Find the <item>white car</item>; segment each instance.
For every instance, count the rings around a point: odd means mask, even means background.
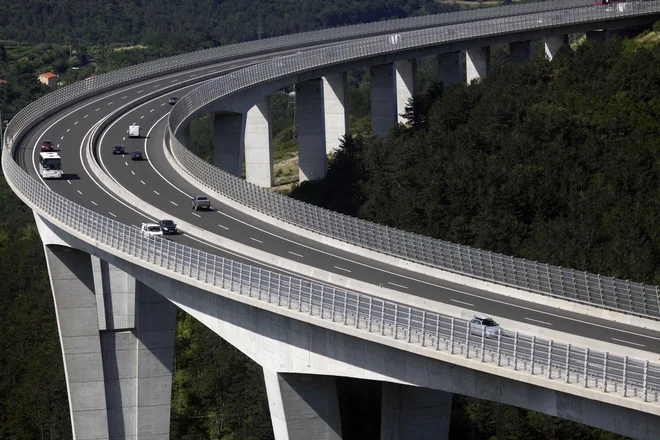
[[[162,237],[163,233],[159,225],[154,223],[142,223],[141,232],[143,236],[149,238],[158,237]]]
[[[502,330],[500,326],[491,318],[484,314],[479,313],[475,315],[473,319],[469,322],[470,334],[474,335],[479,336],[483,335],[488,338],[497,338],[501,334]]]

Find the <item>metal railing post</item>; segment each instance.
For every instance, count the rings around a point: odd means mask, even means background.
[[[604,389],[603,387],[604,392],[607,392],[607,372],[608,358],[609,352],[605,352],[604,356],[603,367],[603,375]]]
[[[622,377],[623,385],[623,397],[627,397],[627,372],[628,356],[624,356],[623,371],[623,379]]]
[[[536,336],[533,336],[531,344],[531,361],[530,359],[531,365],[531,374],[534,375],[535,365],[535,352]]]
[[[548,350],[548,358],[547,362],[548,372],[548,379],[552,379],[552,351],[553,341],[551,340],[549,341]]]
[[[646,402],[648,401],[648,384],[647,382],[648,378],[648,374],[649,362],[650,361],[646,360],[644,365],[643,378],[643,401]]]
[[[587,388],[588,386],[588,368],[589,348],[585,348],[584,367],[583,371],[584,379],[584,387]]]
[[[570,364],[570,354],[571,346],[570,342],[567,346],[566,351],[566,356],[565,360],[566,364],[565,369],[565,379],[566,383],[569,383],[570,379],[570,372],[569,368]]]

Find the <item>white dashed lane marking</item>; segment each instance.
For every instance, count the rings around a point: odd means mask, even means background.
[[[298,257],[303,258],[303,255],[290,251],[288,251],[288,253]]]
[[[226,230],[229,230],[229,228],[223,225],[219,224],[218,226]]]
[[[461,304],[466,305],[472,307],[474,307],[474,304],[458,300],[452,299],[450,299],[450,301]]]
[[[155,109],[151,109],[150,111],[151,112],[149,113],[154,112]]]
[[[135,175],[135,172],[133,171],[130,172],[134,175]]]
[[[178,206],[178,204],[172,201],[170,201],[170,203],[176,206]]]
[[[408,289],[408,287],[398,284],[390,282],[387,282],[387,284],[389,284],[393,286],[405,289]]]
[[[82,195],[82,192],[79,190],[76,191],[81,195]]]
[[[114,213],[110,212],[109,213],[109,214],[116,218],[117,217]]]
[[[78,123],[78,121],[76,121],[75,120],[74,125],[77,125]]]
[[[101,108],[96,108],[95,111],[99,111],[100,109]]]
[[[70,184],[71,184],[71,181],[69,180],[66,181]]]
[[[193,212],[192,211],[192,215],[196,216],[197,217],[201,218],[201,216]]]
[[[144,181],[140,180],[140,181],[143,185],[147,185],[146,184]]]
[[[637,346],[642,347],[646,346],[645,345],[628,341],[623,340],[615,338],[612,338],[613,342],[614,341],[620,342]]]
[[[334,268],[340,270],[350,273],[351,271],[351,270],[343,268],[338,266],[334,266]]]
[[[530,318],[525,317],[524,319],[529,321],[538,323],[550,326],[552,326],[552,324],[547,322]]]
[[[127,98],[126,94],[125,96],[122,96],[121,99],[126,99]]]
[[[259,243],[263,243],[264,242],[255,238],[250,237],[250,239],[254,241]]]
[[[89,116],[89,115],[88,114],[83,117],[86,118]]]
[[[161,194],[156,191],[154,189],[153,191],[156,195],[160,195]]]
[[[70,132],[70,127],[68,130],[67,128],[67,133]]]
[[[92,201],[90,202],[96,206],[98,206],[98,204],[94,201]]]

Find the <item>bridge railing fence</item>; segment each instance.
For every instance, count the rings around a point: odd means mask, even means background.
[[[224,172],[196,156],[172,134],[184,123],[210,103],[255,85],[282,78],[293,77],[297,73],[388,53],[401,52],[420,47],[437,46],[445,43],[547,27],[555,27],[635,16],[660,13],[660,1],[624,3],[624,8],[606,7],[591,7],[511,17],[506,20],[487,20],[465,25],[452,25],[439,28],[391,35],[370,37],[357,41],[290,55],[248,67],[204,84],[181,99],[171,113],[169,121],[169,144],[173,154],[183,168],[201,185],[254,210],[307,230],[367,249],[447,271],[531,292],[645,317],[660,319],[660,292],[658,287],[504,255],[435,239],[344,215],[292,199],[257,186]]]

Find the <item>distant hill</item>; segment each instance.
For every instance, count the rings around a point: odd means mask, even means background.
[[[151,46],[183,49],[256,39],[260,30],[263,38],[302,31],[425,14],[458,9],[455,5],[441,5],[432,0],[185,0],[52,0],[5,0],[0,12],[0,40],[33,43],[65,43],[69,41],[90,45],[106,45],[114,43],[146,44]]]

